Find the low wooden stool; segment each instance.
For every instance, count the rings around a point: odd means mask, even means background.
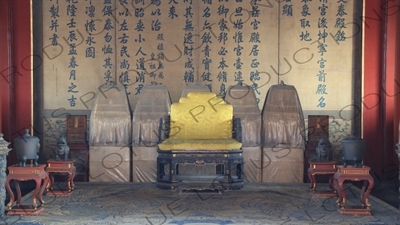
[[[74,181],[73,181],[76,171],[76,169],[74,165],[75,160],[47,160],[47,166],[46,171],[50,177],[50,181],[46,187],[47,191],[46,195],[53,196],[69,196],[71,192],[75,188]],[[66,173],[68,174],[67,183],[68,189],[66,190],[58,189],[54,189],[53,184],[54,186],[54,173]]]
[[[337,170],[336,166],[337,162],[333,161],[325,162],[317,162],[309,161],[310,166],[308,170],[308,176],[310,180],[310,184],[309,188],[313,193],[313,197],[336,197],[337,195],[335,190],[333,186],[333,176],[336,172]],[[329,183],[329,187],[333,190],[331,191],[316,191],[317,185],[316,179],[316,175],[330,175]]]
[[[334,185],[337,190],[338,194],[338,198],[337,203],[339,207],[339,211],[343,214],[350,215],[363,215],[367,216],[371,215],[370,209],[371,205],[368,202],[368,198],[371,191],[374,185],[374,180],[370,174],[369,175],[370,168],[366,166],[360,168],[354,167],[349,167],[337,166],[338,170],[334,176]],[[354,181],[363,181],[363,186],[360,193],[361,207],[347,208],[345,206],[346,200],[346,196],[345,191],[343,187],[343,182],[347,180]]]
[[[46,165],[42,164],[36,166],[33,164],[27,164],[25,167],[21,166],[15,165],[8,167],[9,173],[6,180],[5,186],[8,193],[10,197],[10,201],[7,206],[8,208],[7,216],[18,215],[23,215],[27,216],[34,215],[38,215],[44,211],[43,207],[44,202],[42,198],[45,188],[49,182],[49,178],[45,170]],[[19,181],[26,181],[28,180],[34,180],[36,183],[36,187],[32,196],[32,205],[20,205],[21,199],[21,190],[19,185]],[[14,180],[17,193],[17,197],[16,206],[13,206],[15,201],[13,192],[10,187],[10,180]],[[39,207],[35,199],[38,199],[41,204]]]

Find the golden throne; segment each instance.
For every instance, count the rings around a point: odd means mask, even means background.
[[[160,125],[160,132],[164,133],[165,139],[158,145],[157,170],[157,177],[158,187],[162,188],[173,189],[179,187],[186,190],[191,189],[199,190],[210,189],[239,189],[243,187],[243,164],[240,119],[233,117],[233,107],[225,102],[222,98],[218,97],[213,93],[205,92],[189,92],[187,96],[180,98],[179,102],[171,104],[171,109],[170,116],[162,118]],[[199,168],[211,165],[212,170],[205,174],[194,173],[185,173],[179,168],[189,164],[195,168]]]

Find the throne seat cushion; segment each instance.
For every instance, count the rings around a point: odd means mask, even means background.
[[[160,150],[228,150],[226,151],[231,150],[241,149],[242,145],[243,144],[239,142],[235,139],[232,138],[228,139],[166,139],[161,143],[158,146]]]
[[[228,139],[232,138],[232,129],[233,107],[232,105],[228,104],[214,93],[204,92],[189,92],[187,96],[180,98],[179,102],[171,104],[170,123],[171,121],[169,138],[178,140],[183,139]]]

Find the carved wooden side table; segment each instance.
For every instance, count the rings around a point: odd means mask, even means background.
[[[47,191],[46,195],[53,196],[69,196],[71,192],[75,188],[74,181],[73,181],[76,171],[76,169],[74,165],[75,160],[47,160],[47,166],[46,171],[50,177],[50,181],[46,187]],[[67,190],[61,189],[54,189],[54,173],[58,173],[62,174],[63,173],[68,175],[67,180],[67,185],[68,189]]]
[[[41,206],[45,203],[42,198],[43,193],[49,181],[48,175],[45,170],[46,165],[42,164],[36,166],[32,164],[27,164],[26,166],[22,167],[15,165],[8,167],[9,173],[6,182],[5,186],[8,193],[10,197],[10,201],[7,206],[8,210],[7,215],[37,215],[43,212],[44,208]],[[26,181],[28,180],[34,180],[36,183],[36,187],[32,196],[32,205],[20,205],[21,199],[21,189],[20,191],[19,181]],[[10,187],[10,181],[14,179],[17,196],[16,206],[13,206],[15,201],[13,192]],[[41,204],[38,207],[37,198]]]
[[[371,215],[370,209],[371,205],[368,202],[368,198],[371,191],[374,185],[374,181],[371,175],[369,174],[370,168],[366,166],[360,167],[362,168],[337,166],[338,170],[334,176],[334,185],[337,190],[338,194],[338,198],[337,203],[339,207],[339,211],[343,214],[352,215]],[[363,181],[363,185],[360,193],[361,207],[347,208],[345,207],[346,201],[346,196],[345,191],[343,186],[343,182],[347,180],[354,181]]]
[[[335,190],[333,186],[333,176],[336,172],[337,170],[336,166],[337,162],[333,161],[325,162],[317,162],[309,161],[310,166],[308,170],[308,176],[310,181],[310,185],[309,188],[313,193],[313,197],[336,197],[337,195]],[[331,191],[316,191],[317,186],[316,175],[330,175],[329,183],[329,187],[333,190]]]

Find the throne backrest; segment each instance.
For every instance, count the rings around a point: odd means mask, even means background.
[[[170,139],[228,139],[232,138],[232,131],[233,109],[232,105],[228,104],[221,98],[216,96],[216,94],[207,92],[189,92],[187,97],[181,97],[178,103],[173,103],[171,106],[170,121]]]

